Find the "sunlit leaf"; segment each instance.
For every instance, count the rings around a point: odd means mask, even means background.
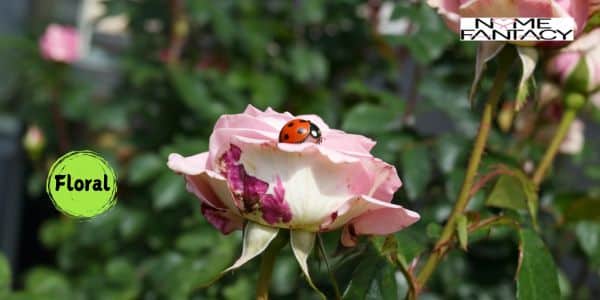
[[[347,114],[342,125],[343,130],[354,133],[373,134],[377,134],[390,128],[389,127],[395,118],[399,116],[399,112],[396,112],[385,107],[371,104],[365,104],[367,103],[354,106]]]
[[[517,299],[522,300],[539,300],[560,299],[560,292],[558,282],[558,276],[554,261],[548,250],[539,236],[532,229],[522,229],[519,234],[520,238],[520,255],[519,268],[517,276]]]

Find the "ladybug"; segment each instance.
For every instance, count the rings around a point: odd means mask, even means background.
[[[321,132],[319,128],[313,123],[307,120],[301,119],[293,119],[286,123],[281,130],[279,134],[279,143],[302,143],[306,141],[317,143],[321,143],[322,139]]]

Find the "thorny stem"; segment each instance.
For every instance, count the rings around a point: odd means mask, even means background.
[[[576,116],[578,108],[569,107],[563,114],[558,128],[554,135],[548,148],[547,148],[542,160],[535,171],[532,179],[535,185],[539,186],[543,180],[545,175],[552,164],[560,146],[565,137],[568,132],[570,126]]]
[[[455,203],[453,210],[431,254],[423,267],[417,277],[418,288],[417,293],[423,288],[448,249],[453,235],[458,217],[463,213],[470,199],[470,193],[485,147],[492,123],[493,113],[501,95],[504,84],[508,76],[512,62],[512,53],[508,53],[505,49],[499,56],[499,64],[492,88],[485,103],[480,125],[475,141],[469,161],[466,174],[460,191],[458,199]]]
[[[272,273],[276,258],[280,250],[286,245],[288,236],[280,232],[277,237],[271,243],[262,255],[261,260],[259,275],[256,291],[256,300],[268,300],[269,296],[269,290]]]

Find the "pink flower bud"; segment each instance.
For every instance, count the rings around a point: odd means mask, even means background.
[[[525,17],[572,17],[576,24],[576,35],[582,32],[586,23],[590,9],[588,0],[482,0],[428,0],[427,3],[432,7],[436,8],[445,20],[448,27],[457,32],[459,28],[459,22],[461,17],[496,17],[500,18],[504,17],[508,18]]]
[[[549,74],[555,76],[564,84],[572,77],[578,80],[587,80],[587,86],[584,86],[585,91],[578,92],[590,92],[600,88],[600,27],[581,36],[566,47],[550,60],[548,67]],[[581,74],[575,74],[576,68],[582,59],[586,67],[585,77],[581,78]],[[576,78],[572,76],[577,76]]]
[[[80,39],[79,34],[76,29],[72,27],[52,24],[46,28],[44,35],[40,38],[39,43],[40,50],[43,57],[48,60],[66,63],[72,63],[79,59],[81,55],[79,47],[80,47]]]
[[[36,125],[31,125],[27,130],[23,138],[23,146],[26,151],[32,160],[37,160],[44,148],[46,143],[44,134],[40,128]]]

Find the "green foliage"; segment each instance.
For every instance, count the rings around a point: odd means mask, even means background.
[[[388,263],[385,258],[375,253],[369,253],[360,263],[352,275],[352,279],[344,293],[343,298],[348,299],[399,299],[397,284],[394,273],[395,273],[393,266]]]
[[[412,21],[408,35],[383,37],[376,32],[374,19],[363,12],[375,13],[373,5],[360,0],[248,1],[184,0],[189,33],[175,63],[168,63],[159,58],[171,45],[172,16],[167,1],[134,1],[106,0],[106,16],[125,14],[129,20],[129,42],[120,48],[98,49],[109,59],[102,70],[89,71],[90,65],[65,66],[41,60],[33,32],[28,38],[2,38],[0,64],[12,75],[0,89],[0,108],[18,117],[27,125],[40,126],[48,142],[41,159],[32,163],[28,184],[33,201],[45,201],[43,190],[47,165],[64,152],[59,124],[64,122],[69,147],[96,150],[106,157],[119,175],[119,197],[117,206],[99,217],[81,222],[58,216],[41,225],[36,237],[55,257],[49,266],[36,266],[12,277],[5,259],[0,256],[0,299],[28,299],[253,299],[259,265],[253,261],[205,289],[200,287],[218,276],[241,252],[241,233],[223,236],[201,216],[198,199],[186,191],[184,181],[165,167],[169,153],[191,155],[206,151],[214,122],[221,115],[242,112],[247,104],[299,114],[312,113],[320,115],[330,127],[368,136],[377,142],[372,154],[395,166],[404,184],[392,201],[419,212],[421,221],[393,235],[394,239],[365,238],[352,250],[339,246],[339,232],[321,233],[335,280],[345,299],[403,299],[410,284],[400,270],[419,270],[439,236],[461,188],[473,137],[479,126],[479,108],[468,103],[477,49],[474,43],[460,43],[434,10],[421,1],[397,2],[392,19]],[[598,190],[579,183],[600,179],[598,145],[590,138],[583,153],[573,159],[561,157],[561,163],[574,164],[583,170],[581,175],[560,164],[539,191],[517,165],[539,161],[545,146],[541,129],[546,115],[543,107],[530,108],[528,102],[516,117],[519,125],[536,133],[514,131],[505,133],[493,126],[478,178],[485,176],[484,170],[494,165],[509,170],[480,188],[458,221],[451,247],[459,246],[469,251],[449,251],[422,295],[423,299],[510,299],[541,299],[558,296],[558,275],[551,255],[574,257],[595,277],[600,263]],[[271,289],[273,299],[308,299],[316,297],[290,251],[285,247],[276,263]],[[322,258],[314,253],[309,260],[312,280],[330,299],[336,294]],[[498,64],[494,60],[485,73],[481,65],[478,96],[489,91],[491,75]],[[514,72],[507,83],[502,99],[524,98],[526,94],[514,95],[520,75]],[[560,270],[562,287],[582,285],[566,270]],[[512,234],[519,227],[522,261],[517,274],[518,249]],[[540,231],[534,232],[519,212],[527,210]],[[476,230],[472,228],[495,218],[500,219]],[[600,121],[598,111],[592,111],[590,120]],[[12,281],[21,291],[8,291]],[[584,288],[572,295],[586,297]],[[538,66],[543,66],[546,55],[540,55]]]
[[[9,293],[12,280],[11,275],[12,277],[9,263],[7,259],[4,255],[0,253],[0,296],[4,297],[5,296]]]
[[[524,174],[518,170],[513,170],[508,174],[500,175],[494,187],[486,200],[486,205],[491,206],[516,210],[528,210],[532,219],[534,226],[538,226],[537,225],[538,195],[534,183]]]
[[[520,255],[519,268],[517,278],[517,299],[522,300],[549,299],[559,299],[560,295],[558,281],[558,276],[553,258],[548,251],[540,237],[532,230],[528,229],[524,229],[519,232],[520,240]]]

